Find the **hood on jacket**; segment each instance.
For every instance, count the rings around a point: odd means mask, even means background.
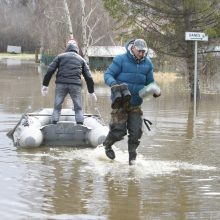
[[[135,58],[135,57],[131,49],[131,48],[134,44],[134,41],[137,39],[134,39],[130,40],[130,41],[126,43],[125,47],[128,54]],[[146,50],[146,52],[144,56],[144,58],[147,56],[148,50]]]
[[[77,45],[77,44],[70,43],[68,44],[67,45],[65,52],[75,52],[79,54],[79,49]]]

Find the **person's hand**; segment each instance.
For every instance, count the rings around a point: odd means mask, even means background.
[[[157,97],[161,96],[161,91],[160,87],[156,85],[156,87],[154,89],[153,93],[153,97],[157,98]]]
[[[115,80],[110,86],[111,88],[117,85],[118,85]]]
[[[91,99],[95,101],[96,102],[97,101],[97,97],[95,93],[90,93],[90,95]]]
[[[48,87],[44,86],[42,86],[41,91],[42,96],[46,96],[48,92]]]
[[[153,96],[153,97],[157,98],[157,97],[161,96],[161,93],[156,93],[158,94],[154,93]]]

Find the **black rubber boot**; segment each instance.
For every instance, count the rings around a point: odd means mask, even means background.
[[[114,85],[111,87],[112,99],[112,103],[111,105],[112,109],[119,109],[122,105],[122,96],[121,92],[120,85]]]
[[[137,152],[135,151],[131,152],[129,152],[129,165],[134,165],[135,163],[136,158],[137,154]]]
[[[115,159],[115,154],[111,146],[109,147],[105,147],[105,152],[107,157],[112,160]]]
[[[129,89],[128,91],[128,87],[127,84],[124,83],[120,85],[121,91],[123,97],[122,102],[123,108],[129,108],[130,104],[131,95]]]

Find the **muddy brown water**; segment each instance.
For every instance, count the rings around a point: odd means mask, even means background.
[[[52,80],[47,98],[41,96],[40,91],[42,76],[38,70],[38,66],[31,62],[24,62],[12,60],[0,60],[0,67],[0,160],[0,213],[1,219],[38,219],[115,220],[174,220],[220,219],[220,178],[219,174],[220,164],[220,94],[217,88],[218,82],[212,83],[202,89],[201,101],[197,110],[196,120],[194,123],[192,109],[189,98],[189,91],[183,78],[176,78],[172,80],[162,80],[160,84],[162,91],[162,96],[157,99],[150,98],[143,103],[144,116],[152,122],[151,132],[144,127],[144,132],[138,152],[136,165],[128,167],[127,138],[115,144],[116,160],[112,161],[107,159],[102,148],[88,149],[79,149],[67,147],[27,149],[17,149],[8,138],[6,134],[16,123],[23,112],[29,107],[31,112],[44,107],[53,107],[53,101],[54,85]],[[83,88],[84,108],[86,113],[95,113],[97,108],[106,124],[108,124],[110,113],[110,106],[109,89],[103,85],[96,85],[97,104],[92,103],[86,93],[86,88]],[[71,107],[71,100],[67,98],[63,107]]]

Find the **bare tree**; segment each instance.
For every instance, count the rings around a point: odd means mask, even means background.
[[[0,0],[0,34],[1,38],[0,45],[0,51],[5,51],[8,44],[19,45],[26,51],[33,51],[37,48],[41,47],[49,53],[56,54],[64,50],[67,40],[74,37],[77,41],[82,50],[85,57],[87,56],[88,46],[93,45],[112,45],[117,44],[115,31],[113,31],[114,21],[103,8],[102,0],[62,0],[64,1],[56,0]]]
[[[63,0],[64,4],[65,13],[67,18],[67,22],[69,30],[70,39],[74,39],[73,31],[72,24],[70,16],[69,8],[66,0]]]
[[[82,51],[83,55],[87,62],[89,62],[88,51],[88,47],[91,45],[93,45],[100,41],[106,35],[103,35],[99,37],[96,39],[93,38],[93,33],[100,21],[100,17],[97,17],[93,24],[91,25],[89,25],[89,20],[91,17],[91,16],[97,7],[97,1],[95,5],[93,3],[94,7],[90,8],[90,10],[87,16],[86,17],[85,6],[85,2],[84,0],[80,0],[81,7],[82,21],[81,20],[82,28],[82,40],[83,38],[82,47]]]

